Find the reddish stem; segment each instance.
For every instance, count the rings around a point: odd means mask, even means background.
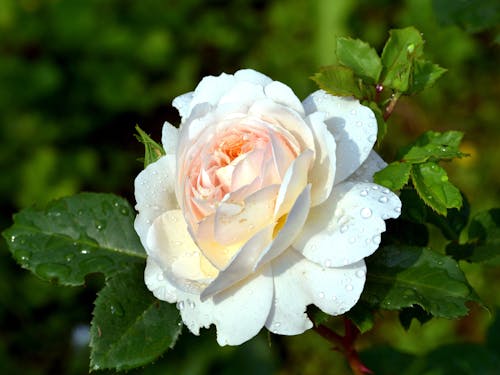
[[[345,333],[343,337],[334,332],[326,326],[321,324],[313,327],[316,332],[324,338],[334,344],[334,349],[344,354],[352,370],[354,375],[374,374],[373,372],[362,363],[354,346],[355,341],[359,335],[359,331],[349,319],[344,318]]]

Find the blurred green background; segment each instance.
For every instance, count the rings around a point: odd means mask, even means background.
[[[472,156],[447,165],[451,178],[468,196],[473,212],[500,205],[500,155],[498,148],[500,130],[499,7],[495,1],[406,0],[402,1],[380,0],[270,0],[0,0],[0,231],[11,225],[11,214],[25,207],[82,191],[115,192],[133,201],[133,181],[142,166],[138,161],[144,150],[133,136],[135,123],[159,141],[163,121],[178,122],[177,112],[169,104],[175,96],[193,89],[202,76],[252,67],[288,84],[302,98],[317,88],[309,78],[320,66],[335,63],[335,36],[353,36],[367,41],[380,50],[391,28],[415,25],[426,38],[425,55],[449,71],[435,86],[417,97],[402,99],[389,123],[388,135],[380,152],[390,161],[397,148],[429,129],[465,131],[463,150]],[[58,287],[42,282],[15,264],[2,240],[0,244],[0,366],[3,374],[83,374],[88,372],[88,330],[95,294],[102,284],[100,276],[90,277],[85,288]],[[415,373],[444,374],[482,374],[483,364],[498,364],[500,327],[494,319],[500,304],[499,267],[462,264],[472,284],[491,310],[472,305],[471,315],[458,321],[435,320],[422,326],[414,322],[408,332],[403,331],[394,313],[378,314],[375,329],[359,341],[368,364],[382,372],[403,373],[411,355],[420,355],[421,362]],[[198,338],[184,332],[175,351],[167,353],[157,364],[131,372],[149,374],[292,374],[349,373],[342,357],[318,336],[310,332],[297,337],[260,336],[239,348],[220,348],[215,344],[213,328]],[[456,368],[449,362],[450,353],[459,353],[465,364]],[[391,359],[385,368],[382,358]]]

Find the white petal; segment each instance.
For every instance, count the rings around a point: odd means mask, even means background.
[[[148,233],[147,240],[148,255],[154,259],[161,267],[170,281],[177,287],[189,292],[195,291],[200,292],[210,282],[217,276],[217,270],[207,260],[193,241],[189,233],[181,211],[179,210],[171,210],[158,217],[154,222]]]
[[[147,232],[155,219],[164,212],[169,210],[179,208],[175,194],[175,175],[176,163],[174,155],[166,155],[155,162],[147,166],[136,178],[134,183],[135,189],[135,198],[137,203],[135,207],[138,212],[134,223],[134,227],[139,236],[144,247],[146,247]]]
[[[302,229],[307,217],[310,207],[311,198],[310,197],[311,186],[308,184],[298,197],[287,216],[285,223],[274,239],[270,246],[263,251],[257,263],[255,264],[254,269],[255,270],[278,256],[290,246]]]
[[[162,129],[162,136],[161,141],[164,149],[167,154],[176,154],[177,145],[179,137],[179,129],[175,127],[168,122],[165,122]]]
[[[324,122],[324,114],[320,112],[316,112],[306,117],[313,131],[315,138],[316,155],[314,164],[309,174],[309,180],[312,184],[312,189],[311,193],[312,199],[312,207],[324,202],[329,197],[334,183],[336,167],[336,143],[333,136],[328,130]]]
[[[268,246],[272,239],[274,225],[269,225],[258,232],[247,242],[243,246],[236,254],[234,258],[230,262],[226,269],[220,271],[218,275],[202,293],[201,298],[203,301],[230,287],[253,273],[253,268],[263,250]]]
[[[184,323],[194,335],[199,335],[200,328],[209,328],[210,324],[215,324],[217,329],[217,340],[220,345],[239,345],[255,336],[264,325],[270,310],[273,297],[273,282],[269,266],[236,285],[222,292],[215,298],[201,302],[199,294],[187,293],[176,288],[164,275],[163,271],[152,259],[148,258],[145,273],[145,280],[147,286],[157,298],[171,303],[176,302]]]
[[[175,98],[172,103],[172,104],[178,111],[182,119],[183,120],[189,116],[191,111],[191,104],[193,97],[193,92],[189,92]]]
[[[376,152],[372,150],[368,157],[362,165],[349,177],[347,181],[357,182],[373,182],[373,176],[374,174],[387,166],[387,164]]]
[[[264,86],[272,82],[272,79],[265,75],[261,73],[251,69],[244,69],[237,71],[234,75],[237,81],[242,82],[249,82]]]
[[[350,175],[362,164],[369,154],[377,138],[377,124],[376,119],[372,111],[367,107],[360,104],[358,100],[352,98],[338,97],[332,96],[321,90],[315,92],[305,99],[303,103],[305,109],[308,114],[318,111],[325,112],[327,115],[325,121],[329,130],[334,136],[337,146],[336,154],[337,156],[337,169],[335,179],[335,184],[344,180]]]
[[[266,96],[271,99],[275,102],[294,109],[297,112],[304,115],[304,109],[301,102],[294,93],[290,87],[278,81],[274,81],[268,84],[264,89]]]
[[[248,112],[249,115],[253,115],[269,123],[285,129],[293,135],[299,143],[302,150],[309,149],[314,150],[314,141],[312,132],[301,114],[290,108],[276,103],[268,99],[256,101],[251,107]]]
[[[300,193],[301,193],[307,184],[307,179],[314,152],[308,149],[303,152],[292,162],[285,174],[276,201],[274,216],[277,220],[283,215],[288,213],[292,207]]]
[[[241,111],[248,108],[254,101],[259,100],[265,98],[263,86],[248,82],[237,82],[234,86],[221,96],[219,102],[220,104],[233,103],[244,104],[240,110]]]
[[[372,183],[359,183],[345,182],[334,187],[330,198],[321,205],[315,207],[311,210],[303,229],[293,246],[307,258],[326,267],[336,267],[354,263],[373,253],[378,247],[381,239],[380,235],[385,229],[385,219],[398,217],[401,210],[401,203],[398,197],[387,189]]]
[[[312,323],[305,314],[308,304],[314,304],[326,313],[332,315],[343,314],[357,302],[364,286],[366,271],[364,260],[345,267],[337,268],[325,268],[309,261],[293,249],[289,249],[271,263],[274,280],[274,303],[265,326],[272,332],[279,334],[290,335],[299,334],[312,327]]]

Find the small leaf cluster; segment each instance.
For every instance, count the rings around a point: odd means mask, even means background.
[[[412,26],[402,29],[396,29],[392,30],[380,56],[374,48],[364,41],[343,37],[337,38],[336,53],[339,64],[321,68],[312,78],[318,85],[322,89],[333,95],[340,96],[352,96],[362,101],[374,111],[379,125],[379,140],[386,134],[385,120],[390,116],[398,99],[403,95],[410,95],[415,94],[433,85],[437,79],[445,73],[445,69],[427,60],[423,56],[424,41],[420,32]]]

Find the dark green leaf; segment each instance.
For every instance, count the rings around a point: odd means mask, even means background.
[[[424,42],[419,31],[412,27],[407,28],[391,30],[389,39],[384,47],[381,58],[384,67],[382,75],[383,77],[383,86],[389,87],[399,92],[406,92],[409,88],[413,67],[414,60],[418,58],[422,55]]]
[[[394,191],[399,190],[407,183],[410,176],[411,164],[407,163],[399,162],[393,162],[383,169],[375,173],[374,178],[375,183],[379,184],[388,188]]]
[[[462,197],[459,190],[452,184],[448,181],[448,177],[446,171],[436,163],[430,162],[419,164],[412,165],[411,178],[417,192],[425,203],[439,214],[446,216],[448,208],[460,208],[462,204]]]
[[[109,276],[132,262],[144,262],[146,255],[134,229],[134,211],[127,201],[117,196],[110,194],[83,193],[74,196],[53,201],[44,208],[27,208],[14,216],[14,225],[3,233],[14,257],[20,265],[46,280],[57,282],[64,285],[83,285],[86,274],[100,272]]]
[[[415,246],[427,246],[429,239],[429,234],[427,226],[423,224],[412,222],[401,217],[397,220],[388,222],[387,227],[387,232],[383,237],[384,244],[408,245]]]
[[[370,83],[374,84],[378,82],[382,68],[381,60],[376,51],[367,43],[358,39],[339,37],[337,40],[336,53],[340,64],[350,68],[354,71],[355,75]]]
[[[352,69],[341,66],[328,66],[320,68],[320,72],[317,73],[311,78],[316,82],[320,88],[333,95],[340,96],[352,96],[359,99],[363,97],[362,90],[362,84],[360,79],[356,78]]]
[[[399,313],[399,319],[401,324],[406,331],[411,327],[411,323],[415,318],[421,325],[432,319],[432,315],[425,311],[421,306],[417,305],[413,305],[412,307],[406,307],[402,309]]]
[[[145,147],[144,168],[157,160],[162,156],[165,155],[165,151],[161,145],[156,142],[137,125],[136,126],[136,130],[138,134],[136,134],[136,138],[142,143],[143,143]]]
[[[361,299],[374,307],[379,307],[391,310],[397,310],[415,305],[419,305],[430,314],[437,317],[453,318],[465,315],[469,311],[465,304],[469,301],[479,301],[478,297],[453,259],[425,248],[406,246],[388,246],[378,250],[375,254],[367,259],[367,282]]]
[[[411,221],[415,223],[427,223],[427,218],[428,210],[426,205],[418,195],[414,188],[406,188],[401,191],[400,197],[402,204],[402,211],[401,218]]]
[[[354,323],[361,333],[364,333],[372,329],[374,325],[374,318],[372,308],[367,304],[362,301],[360,301],[350,310],[345,315]]]
[[[401,149],[397,157],[409,163],[420,163],[431,160],[432,161],[444,159],[460,158],[466,156],[459,151],[459,145],[464,133],[456,131],[449,131],[442,133],[432,131],[428,131],[423,134],[413,143]]]
[[[148,363],[157,358],[169,348],[173,347],[182,329],[181,319],[175,305],[158,300],[147,289],[143,281],[144,265],[134,265],[113,276],[99,293],[95,303],[91,328],[91,366],[93,370],[109,368],[121,370],[137,367]]]
[[[432,86],[447,70],[443,68],[438,65],[426,60],[419,59],[415,61],[414,65],[414,69],[408,92],[408,94],[413,94],[421,91]]]
[[[458,241],[461,233],[468,223],[470,212],[470,206],[468,201],[465,196],[462,195],[462,201],[463,203],[460,209],[454,208],[448,210],[446,217],[437,214],[429,208],[427,211],[427,222],[431,223],[440,229],[446,239],[454,241]]]
[[[410,354],[399,351],[391,347],[386,346],[382,347],[379,346],[370,348],[360,353],[361,361],[371,370],[376,374],[385,375],[391,375],[402,374],[407,375],[409,374],[405,371],[415,359],[415,356]]]

